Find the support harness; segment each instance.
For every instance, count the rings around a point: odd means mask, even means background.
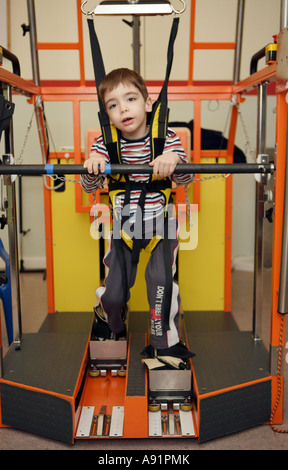
[[[116,195],[121,192],[125,192],[123,209],[130,204],[130,191],[135,190],[141,190],[138,202],[139,210],[136,216],[135,227],[139,223],[138,216],[143,214],[144,205],[147,192],[159,192],[164,195],[166,203],[164,222],[164,258],[166,278],[165,288],[166,292],[165,299],[166,303],[164,312],[163,327],[164,331],[170,330],[169,319],[172,291],[173,276],[171,267],[172,263],[168,235],[168,222],[167,207],[170,199],[172,184],[170,178],[157,179],[151,174],[147,183],[129,181],[129,175],[119,175],[108,176],[109,197],[113,208]],[[157,100],[153,104],[152,111],[148,117],[149,123],[149,133],[151,161],[163,153],[167,131],[169,112],[167,94],[168,85],[173,59],[173,49],[179,25],[179,18],[175,17],[172,24],[167,53],[167,62],[165,79]],[[99,111],[98,115],[104,142],[112,164],[123,163],[121,154],[120,133],[110,121],[100,97],[99,99]],[[126,267],[122,239],[132,251],[132,263],[138,264],[142,240],[138,238],[128,239],[128,235],[121,230],[121,239],[113,238],[123,273],[123,288],[128,299],[128,291]],[[92,19],[87,19],[89,31],[93,64],[97,92],[99,98],[99,86],[106,74],[100,47]],[[151,253],[161,239],[159,235],[153,237],[148,246]],[[121,228],[129,218],[129,214],[122,217]]]

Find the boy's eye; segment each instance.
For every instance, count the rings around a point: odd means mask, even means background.
[[[112,109],[116,107],[116,104],[114,103],[112,104],[110,104],[108,108],[108,109]]]

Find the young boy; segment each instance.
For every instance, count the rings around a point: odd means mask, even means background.
[[[145,83],[141,76],[132,70],[123,68],[114,70],[105,77],[99,88],[99,96],[111,122],[120,132],[121,158],[123,165],[136,164],[149,164],[153,169],[153,179],[159,179],[164,183],[157,188],[157,183],[151,186],[149,174],[128,174],[125,185],[126,190],[121,190],[113,178],[109,191],[110,200],[113,208],[113,229],[116,224],[122,226],[117,233],[112,230],[108,250],[104,259],[108,272],[104,284],[97,288],[95,293],[99,303],[95,310],[99,328],[104,337],[110,337],[111,332],[118,338],[125,335],[124,314],[126,302],[129,298],[129,291],[135,282],[138,258],[133,258],[133,246],[143,249],[149,249],[151,253],[145,272],[148,300],[150,308],[151,326],[150,347],[144,352],[150,355],[166,355],[185,359],[192,355],[179,340],[179,287],[173,279],[176,268],[176,260],[178,247],[177,230],[169,230],[169,264],[167,268],[167,253],[165,254],[163,235],[165,214],[169,201],[166,190],[173,180],[177,185],[190,183],[192,179],[191,175],[172,175],[177,163],[188,163],[178,136],[173,131],[168,129],[163,153],[151,161],[151,152],[149,130],[146,117],[152,110],[152,101],[148,94]],[[81,175],[81,186],[87,192],[93,192],[103,184],[105,164],[111,162],[102,135],[92,147],[89,158],[84,162],[84,167],[88,169],[88,175]],[[170,272],[171,282],[170,297],[167,288],[167,272]],[[144,194],[141,188],[145,188],[144,203],[139,203]],[[126,191],[130,191],[127,206]],[[119,240],[121,245],[121,257],[119,253]],[[139,220],[139,205],[141,207]],[[121,232],[122,238],[117,236]]]

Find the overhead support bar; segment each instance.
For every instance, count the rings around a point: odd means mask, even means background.
[[[134,0],[114,1],[108,0],[100,2],[93,10],[89,11],[85,11],[84,6],[87,2],[87,0],[82,3],[81,8],[82,13],[89,15],[95,14],[96,15],[163,15],[175,13],[178,14],[182,13],[186,8],[186,4],[184,0],[179,0],[182,4],[181,10],[176,10],[172,4],[169,1],[165,0],[152,1],[148,0]]]
[[[274,172],[275,168],[273,164],[243,164],[238,163],[234,164],[181,164],[177,165],[174,171],[175,174],[270,174]],[[23,165],[0,165],[0,175],[17,175],[30,176],[53,175],[63,176],[65,175],[88,174],[88,170],[81,165],[68,164],[68,165],[63,164]],[[109,174],[153,174],[153,166],[139,164],[127,165],[117,164],[106,164],[104,175]]]
[[[87,16],[92,16],[93,14],[97,16],[116,16],[118,15],[123,16],[127,15],[132,16],[132,21],[131,23],[123,19],[124,22],[133,28],[133,70],[140,74],[140,16],[159,15],[163,15],[175,13],[176,14],[180,14],[186,10],[186,4],[184,0],[180,0],[182,6],[181,10],[176,10],[168,0],[126,0],[122,1],[112,0],[105,0],[101,2],[91,11],[86,11],[84,7],[88,1],[86,0],[81,3],[81,11]]]

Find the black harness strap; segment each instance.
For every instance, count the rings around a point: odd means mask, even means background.
[[[152,157],[153,159],[157,156],[162,154],[164,147],[167,133],[168,117],[169,113],[167,96],[168,86],[172,65],[174,53],[174,43],[177,35],[179,23],[179,18],[177,17],[173,19],[168,46],[167,53],[167,60],[166,73],[163,85],[159,95],[157,101],[153,103],[153,108],[150,123],[151,121],[150,130],[150,138],[152,149]],[[158,136],[153,138],[152,134],[153,130],[153,124],[155,115],[158,111],[159,108],[158,125]]]
[[[173,61],[174,51],[174,43],[177,35],[179,23],[179,17],[173,18],[173,21],[169,41],[167,52],[167,59],[166,74],[164,82],[158,100],[161,104],[159,116],[159,134],[166,139],[168,116],[168,101],[167,97],[168,85],[169,80]]]
[[[169,41],[167,55],[167,62],[165,79],[161,91],[157,100],[153,105],[152,117],[150,127],[151,160],[154,160],[155,158],[163,153],[167,131],[168,116],[169,112],[167,104],[167,93],[168,85],[173,59],[174,52],[173,50],[179,24],[179,17],[173,19],[173,21]],[[136,220],[135,225],[142,223],[140,219],[143,213],[146,195],[149,190],[147,184],[144,183],[139,199],[138,206],[140,209],[136,216]],[[133,238],[132,263],[138,263],[141,247],[141,241]],[[153,122],[158,108],[160,106],[158,120],[158,136],[153,138]],[[127,186],[124,204],[130,204],[130,184],[127,177]],[[150,176],[150,182],[152,181],[152,173]],[[159,191],[159,188],[154,190]]]

